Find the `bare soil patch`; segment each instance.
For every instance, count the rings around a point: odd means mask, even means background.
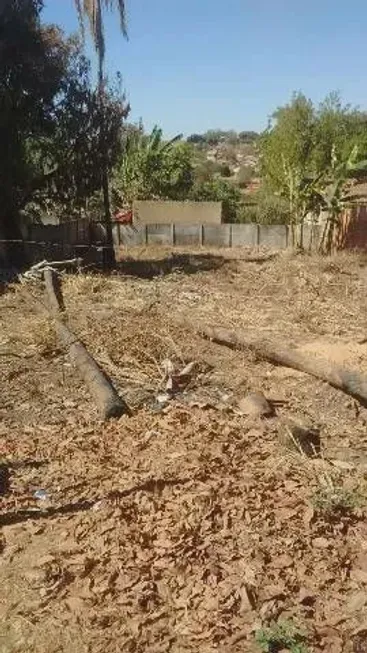
[[[250,352],[233,352],[204,340],[179,324],[183,317],[275,338],[364,372],[367,366],[367,258],[353,254],[327,258],[249,252],[182,251],[174,253],[157,248],[122,253],[121,273],[107,278],[95,275],[66,276],[62,287],[72,328],[106,370],[134,414],[102,425],[89,396],[55,341],[52,321],[48,316],[39,285],[11,286],[0,298],[0,369],[2,382],[0,405],[0,615],[0,652],[181,653],[260,653],[256,635],[274,623],[293,623],[305,633],[305,651],[360,653],[367,650],[367,532],[365,507],[367,499],[367,410],[348,396],[303,373],[257,360]],[[321,456],[309,458],[283,445],[282,430],[290,418],[320,429]],[[162,400],[165,390],[163,366],[168,359],[180,370],[190,361],[197,363],[189,382],[172,400]],[[236,404],[247,392],[261,391],[275,406],[275,415],[261,420],[241,414]]]

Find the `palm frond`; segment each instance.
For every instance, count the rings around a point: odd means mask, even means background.
[[[76,9],[78,17],[80,29],[83,37],[84,39],[85,31],[85,27],[83,9],[82,5],[81,0],[75,0]]]
[[[120,19],[120,26],[122,33],[126,39],[127,37],[128,39],[127,24],[126,9],[126,5],[125,0],[117,0],[118,8]]]
[[[363,160],[362,160],[357,163],[354,164],[352,169],[357,172],[361,171],[363,172],[367,170],[367,159]]]
[[[120,21],[121,30],[124,36],[127,37],[126,10],[126,5],[125,0],[82,0],[74,0],[78,16],[82,34],[84,35],[85,24],[86,20],[89,24],[90,31],[99,60],[100,75],[102,70],[105,56],[105,38],[103,14],[103,8],[111,10],[117,9]]]

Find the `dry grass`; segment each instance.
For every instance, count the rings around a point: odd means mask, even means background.
[[[273,645],[275,625],[301,623],[307,633],[307,644],[314,653],[354,653],[352,647],[363,627],[366,529],[363,509],[354,499],[366,496],[366,409],[338,391],[302,373],[270,365],[243,352],[232,352],[204,340],[177,324],[181,318],[230,326],[291,343],[360,369],[367,365],[367,347],[359,342],[365,336],[366,270],[364,256],[343,256],[327,259],[286,255],[268,259],[247,251],[202,270],[199,259],[206,251],[190,252],[199,269],[185,259],[175,272],[158,274],[155,278],[82,276],[64,277],[64,297],[73,330],[83,339],[134,409],[132,417],[101,425],[86,390],[55,347],[39,288],[23,287],[3,296],[0,317],[4,347],[33,355],[29,360],[0,356],[0,370],[3,380],[0,455],[11,471],[11,492],[1,498],[0,520],[15,514],[20,522],[3,528],[0,580],[3,590],[1,637],[7,652],[70,653],[74,651],[152,653],[256,653],[256,633],[263,632],[262,647]],[[320,427],[322,452],[316,459],[282,449],[278,440],[279,419],[294,417]],[[186,390],[166,406],[157,410],[155,399],[165,386],[163,363],[168,359],[179,367],[194,359],[198,366]],[[244,393],[257,389],[276,402],[276,417],[262,421],[246,418],[232,408]],[[135,262],[165,259],[162,251],[148,249],[135,256]],[[303,644],[294,631],[282,630],[281,646]],[[41,503],[33,496],[37,489],[45,489],[48,499]],[[209,252],[216,260],[224,253]]]
[[[46,358],[50,358],[54,356],[59,352],[59,348],[56,337],[53,321],[48,315],[37,315],[31,320],[29,320],[28,325],[29,330],[23,334],[22,341],[24,345],[39,355]]]

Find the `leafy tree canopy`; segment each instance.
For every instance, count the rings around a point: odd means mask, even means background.
[[[343,158],[349,155],[353,147],[357,145],[362,157],[367,148],[367,114],[342,103],[339,94],[334,92],[328,95],[320,105],[316,106],[301,93],[294,94],[290,102],[284,106],[277,109],[272,116],[268,128],[262,135],[260,141],[261,174],[275,190],[282,191],[289,169],[300,176],[321,174],[332,167],[332,151],[337,156]]]
[[[120,205],[131,205],[134,199],[163,199],[182,200],[187,198],[193,184],[192,150],[189,144],[182,142],[180,135],[168,141],[164,141],[162,130],[156,126],[149,135],[145,134],[141,125],[137,130],[130,127],[125,134],[122,154],[115,170],[113,186],[115,199]]]
[[[0,224],[4,235],[9,238],[19,237],[19,216],[21,212],[37,216],[47,210],[71,217],[73,213],[85,206],[86,198],[100,186],[101,151],[100,142],[101,113],[106,125],[104,136],[107,144],[109,168],[114,164],[118,153],[122,121],[128,110],[119,92],[106,89],[104,103],[91,85],[89,63],[82,55],[77,39],[66,39],[58,28],[41,24],[41,11],[44,4],[39,0],[3,0],[0,12],[0,144],[2,155],[0,159],[0,199],[1,203]]]
[[[225,222],[241,222],[242,198],[241,192],[235,186],[221,178],[214,178],[195,185],[191,194],[191,198],[196,201],[222,201],[222,215]]]

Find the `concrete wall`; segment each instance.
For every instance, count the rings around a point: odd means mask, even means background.
[[[260,225],[252,223],[242,224],[207,224],[199,222],[178,223],[130,224],[125,225],[115,221],[112,227],[114,247],[124,247],[145,246],[151,244],[172,246],[243,247],[252,247],[261,246],[273,249],[283,249],[292,246],[290,230],[287,225]],[[82,219],[57,225],[31,225],[28,230],[28,236],[23,240],[59,245],[65,248],[76,246],[101,246],[108,245],[105,224]],[[367,209],[360,209],[357,215],[348,215],[343,245],[347,247],[357,246],[367,248]],[[305,224],[303,228],[304,248],[316,249],[322,228],[318,225]],[[300,234],[297,241],[300,242]]]
[[[173,244],[180,246],[195,246],[203,244],[203,226],[199,224],[189,225],[173,224],[174,232],[174,240]],[[146,227],[149,229],[149,226]]]
[[[285,249],[288,245],[288,227],[285,225],[259,225],[259,244],[273,249]]]
[[[147,244],[173,245],[173,229],[172,225],[168,224],[152,224],[147,226],[146,232],[147,238]]]
[[[254,247],[259,246],[279,250],[292,246],[290,230],[286,225],[229,224],[213,225],[191,224],[184,225],[180,224],[151,224],[136,226],[115,224],[113,228],[114,242],[124,246],[145,245],[187,246],[226,247]],[[305,225],[303,231],[304,249],[316,249],[320,238],[320,226]]]
[[[243,246],[257,246],[259,243],[259,226],[256,224],[232,224],[232,233],[231,235],[232,247]]]
[[[164,201],[136,201],[133,208],[134,218],[134,222],[145,224],[216,224],[221,224],[222,202],[186,202]]]
[[[223,224],[221,225],[211,226],[207,225],[203,226],[203,246],[222,247],[231,247],[231,224]]]
[[[198,223],[172,224],[125,225],[118,223],[113,223],[113,239],[116,250],[120,247],[130,248],[136,246],[160,245],[165,246],[198,247],[202,246],[219,248],[238,247],[254,247],[263,246],[278,250],[292,245],[288,227],[284,225],[230,224],[211,225]],[[28,263],[45,259],[52,260],[72,258],[78,255],[93,266],[103,267],[108,247],[106,241],[106,231],[103,223],[95,223],[84,219],[58,225],[33,225],[29,227],[27,237],[18,242],[0,241],[0,269],[11,268],[18,253],[24,252]],[[354,227],[350,234],[360,236],[356,246],[361,247],[362,235],[366,244],[366,230],[362,232],[362,226],[367,223],[367,209],[362,215],[352,216],[346,228]],[[316,249],[322,230],[320,226],[305,225],[303,235],[305,249]]]
[[[147,238],[146,227],[144,226],[135,227],[134,225],[113,224],[113,231],[114,243],[119,240],[118,244],[128,247],[143,245],[147,244]]]

